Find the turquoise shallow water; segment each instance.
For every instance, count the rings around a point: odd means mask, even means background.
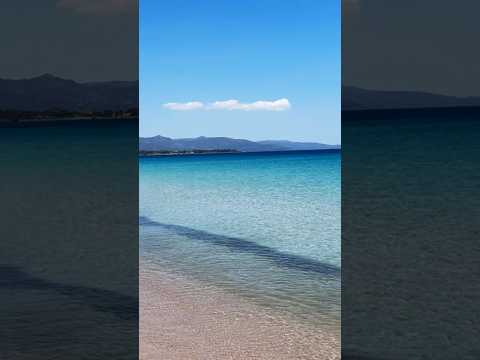
[[[212,284],[261,304],[325,326],[338,326],[340,316],[340,152],[289,152],[281,153],[208,155],[140,158],[140,250],[142,257],[149,266],[164,268]]]

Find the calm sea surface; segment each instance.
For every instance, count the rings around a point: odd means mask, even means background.
[[[474,350],[470,339],[478,338],[480,332],[476,320],[480,287],[477,270],[480,257],[479,227],[480,211],[480,118],[478,110],[459,109],[430,111],[385,111],[372,120],[366,116],[354,120],[342,121],[342,295],[342,353],[353,358],[408,359],[457,359],[480,358],[478,350]]]
[[[77,358],[100,359],[131,359],[138,355],[138,205],[138,160],[137,156],[138,136],[138,122],[132,121],[70,121],[20,127],[0,128],[0,159],[2,179],[0,186],[0,217],[2,221],[0,248],[0,298],[1,302],[0,359],[73,359]]]
[[[146,267],[167,269],[215,286],[281,313],[293,315],[299,319],[335,329],[340,325],[340,181],[341,152],[298,152],[169,156],[140,158],[140,252]]]

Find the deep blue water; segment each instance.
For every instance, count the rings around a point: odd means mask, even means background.
[[[342,120],[342,265],[342,353],[353,358],[394,359],[478,359],[478,352],[470,339],[477,339],[479,333],[476,318],[480,290],[477,267],[480,256],[479,228],[480,210],[480,117],[477,109],[425,109],[412,111],[394,110],[374,112],[375,118],[368,118],[369,111],[351,121]]]
[[[0,333],[0,359],[52,358],[131,359],[138,355],[138,188],[138,123],[134,121],[69,121],[64,123],[52,123],[36,126],[0,128],[0,164],[1,168],[0,199],[1,236],[0,249],[0,295],[2,311],[2,329]]]

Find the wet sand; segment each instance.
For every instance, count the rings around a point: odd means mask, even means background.
[[[250,359],[340,359],[340,342],[338,336],[325,332],[291,318],[272,313],[271,311],[213,287],[161,271],[154,271],[143,268],[140,273],[140,360],[174,360],[233,359],[237,360]]]

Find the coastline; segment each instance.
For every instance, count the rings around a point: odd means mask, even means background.
[[[36,120],[30,119],[16,121],[0,119],[0,128],[12,128],[33,127],[56,126],[63,126],[71,124],[92,123],[92,124],[99,123],[97,124],[114,121],[120,123],[138,122],[138,117],[124,117],[120,118],[108,117],[95,118],[73,117],[71,118],[56,118],[40,119]]]
[[[328,149],[301,150],[288,150],[266,151],[215,151],[193,152],[168,152],[164,153],[158,152],[153,152],[150,154],[146,154],[139,151],[138,158],[151,158],[169,156],[186,156],[209,155],[229,155],[268,154],[296,153],[313,153],[317,152],[328,153],[337,153],[341,152],[341,147],[336,148]]]
[[[147,268],[140,260],[140,360],[225,359],[276,359],[281,360],[301,358],[310,359],[340,359],[340,340],[338,336],[299,322],[292,318],[281,317],[265,308],[253,304],[232,294],[228,294],[215,287],[206,285],[163,270]]]
[[[174,156],[195,155],[199,155],[220,154],[231,154],[242,153],[241,151],[231,150],[188,150],[174,151],[170,151],[165,150],[165,151],[139,151],[139,157],[147,157],[170,156]]]

